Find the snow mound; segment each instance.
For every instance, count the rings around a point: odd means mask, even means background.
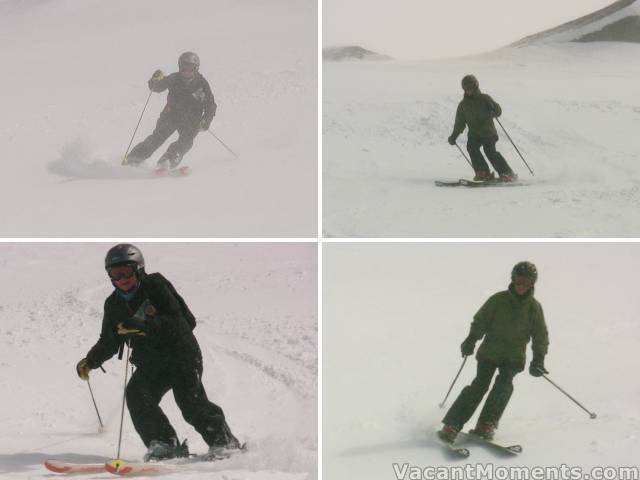
[[[330,47],[324,48],[322,53],[323,61],[363,60],[392,60],[392,57],[371,51],[359,46],[341,46],[337,47]]]
[[[83,139],[78,139],[62,147],[59,159],[49,162],[48,167],[49,172],[65,177],[69,180],[94,179],[138,179],[150,177],[151,172],[143,168],[122,168],[120,159],[107,160],[97,155],[87,140]]]
[[[580,42],[608,41],[640,43],[640,3],[636,0],[620,0],[600,10],[553,28],[524,38],[510,45],[519,48],[527,45],[575,41]]]

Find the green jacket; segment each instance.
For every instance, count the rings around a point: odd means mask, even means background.
[[[465,95],[463,99],[459,104],[457,109],[453,133],[454,138],[458,136],[464,131],[465,126],[469,126],[468,135],[471,138],[489,138],[493,137],[497,139],[498,135],[493,120],[494,117],[499,117],[502,112],[500,105],[494,101],[491,97],[478,91],[472,95]]]
[[[510,285],[509,290],[497,293],[490,297],[475,315],[471,327],[469,336],[476,340],[484,339],[476,354],[476,359],[488,361],[497,365],[506,364],[514,364],[524,369],[526,357],[526,346],[531,338],[534,358],[543,359],[547,352],[549,343],[548,333],[541,304],[533,297],[533,288],[523,297],[519,297]]]

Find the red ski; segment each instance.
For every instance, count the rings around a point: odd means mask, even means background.
[[[53,459],[48,459],[44,464],[47,469],[53,472],[61,474],[78,474],[82,473],[87,474],[100,473],[105,471],[105,463],[99,463],[93,464],[71,463]]]
[[[150,475],[168,472],[174,472],[183,466],[178,464],[156,463],[150,462],[146,463],[130,462],[120,459],[114,459],[102,465],[103,469],[110,473],[122,476],[145,475]]]

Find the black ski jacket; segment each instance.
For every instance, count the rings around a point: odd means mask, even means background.
[[[125,337],[117,333],[117,324],[122,323],[129,328],[138,328],[145,332],[145,336],[133,335],[126,336],[132,349],[131,362],[138,367],[147,366],[161,367],[169,366],[176,362],[191,362],[201,360],[201,351],[192,330],[195,326],[195,318],[180,295],[176,291],[172,284],[159,273],[144,274],[137,292],[131,300],[127,301],[115,290],[105,301],[101,334],[99,339],[86,356],[88,366],[93,369],[98,367],[105,361],[111,358],[124,345]]]
[[[160,93],[168,89],[167,104],[163,112],[171,112],[183,117],[201,119],[209,124],[215,115],[217,106],[210,86],[206,79],[197,71],[194,77],[190,82],[186,80],[177,72],[158,79],[151,78],[148,83],[150,89],[156,93]]]

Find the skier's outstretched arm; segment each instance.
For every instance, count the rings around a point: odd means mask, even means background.
[[[101,333],[98,340],[83,359],[77,365],[77,372],[80,377],[86,380],[90,370],[100,367],[104,362],[112,357],[119,349],[122,339],[118,335],[108,314],[109,310],[108,303],[110,299],[106,299]]]
[[[166,90],[169,86],[171,76],[165,76],[161,70],[156,70],[148,82],[149,89],[156,93],[160,93]]]
[[[208,130],[213,119],[216,113],[217,108],[217,104],[215,102],[214,96],[209,84],[205,79],[204,82],[204,87],[203,87],[205,95],[204,100],[204,108],[202,121],[201,123],[201,127],[203,131]]]
[[[487,330],[490,319],[493,315],[495,309],[493,297],[490,297],[475,315],[470,328],[470,332],[461,345],[461,351],[463,356],[472,355],[474,351],[476,342],[484,336]]]
[[[453,131],[451,135],[448,140],[451,145],[455,145],[457,137],[463,132],[466,126],[466,121],[464,115],[462,104],[459,104],[457,109],[456,114]]]
[[[487,95],[487,97],[489,104],[489,109],[492,113],[492,116],[496,118],[501,116],[502,112],[501,106],[496,102],[491,97]]]

